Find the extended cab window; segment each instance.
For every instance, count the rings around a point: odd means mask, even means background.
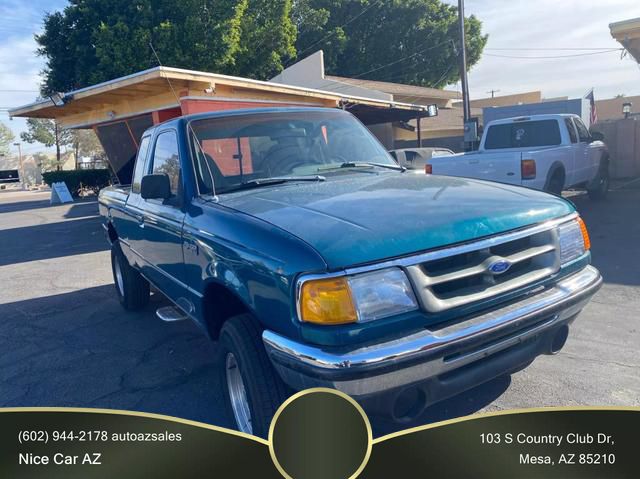
[[[555,146],[561,144],[561,136],[558,122],[555,120],[538,120],[536,121],[520,121],[512,123],[494,125],[489,127],[484,147],[486,149],[499,149],[529,147],[534,147]]]
[[[575,118],[575,122],[578,132],[579,137],[581,142],[589,142],[591,137],[588,130],[580,118]]]
[[[571,143],[576,143],[578,142],[578,138],[576,132],[573,122],[570,118],[565,118],[565,122],[569,135]]]
[[[177,138],[175,131],[168,131],[160,134],[156,140],[153,161],[152,174],[165,174],[169,177],[171,186],[171,192],[174,196],[178,194],[178,187],[180,179],[180,165]]]
[[[140,193],[141,180],[144,175],[145,171],[145,167],[147,154],[149,146],[150,138],[149,136],[144,136],[140,144],[136,161],[135,168],[132,185],[132,193]]]

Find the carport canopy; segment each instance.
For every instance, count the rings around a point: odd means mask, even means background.
[[[610,24],[610,30],[612,35],[635,59],[640,64],[640,18],[636,18]]]
[[[172,118],[193,113],[272,106],[306,106],[343,108],[352,113],[366,125],[399,122],[433,115],[426,106],[385,101],[238,77],[166,67],[157,67],[102,83],[66,93],[60,93],[39,101],[9,110],[11,117],[53,118],[64,128],[91,128],[95,130],[104,148],[111,167],[121,183],[130,183],[133,163],[141,136],[147,128]]]

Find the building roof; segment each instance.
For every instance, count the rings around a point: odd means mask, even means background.
[[[233,100],[288,103],[298,105],[335,107],[345,104],[351,107],[355,105],[368,116],[388,114],[390,121],[413,118],[426,110],[419,105],[361,97],[339,92],[333,92],[212,73],[165,67],[156,67],[126,76],[66,93],[64,105],[56,106],[52,99],[46,99],[8,110],[11,117],[55,118],[66,128],[81,128],[154,111],[179,107],[181,100],[192,98],[203,98],[222,101]]]
[[[370,80],[343,77],[327,75],[325,78],[331,80],[380,91],[398,96],[422,98],[455,99],[460,98],[460,93],[456,91],[416,86],[389,82]]]
[[[623,118],[622,107],[624,103],[632,103],[632,113],[640,113],[640,96],[633,96],[629,97],[623,97],[596,101],[596,105],[598,117],[598,121],[614,120]]]
[[[609,25],[610,30],[613,37],[626,48],[633,57],[640,63],[640,18],[635,18],[627,20],[613,23]]]

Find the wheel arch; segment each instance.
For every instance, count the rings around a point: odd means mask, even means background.
[[[251,314],[255,319],[256,315],[252,308],[239,295],[225,284],[212,280],[205,284],[202,303],[203,320],[207,335],[214,340],[218,339],[221,330],[224,323],[229,319],[240,314]]]
[[[563,187],[566,186],[566,171],[564,165],[559,161],[555,161],[550,167],[547,173],[544,189],[546,192],[550,185],[551,181],[557,173],[562,175]]]

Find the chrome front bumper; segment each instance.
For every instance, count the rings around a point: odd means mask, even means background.
[[[393,390],[434,378],[445,377],[461,370],[470,377],[458,377],[456,388],[461,391],[497,376],[516,369],[520,365],[531,361],[540,354],[557,331],[571,322],[602,285],[602,277],[596,268],[588,266],[582,270],[537,293],[528,295],[524,300],[460,321],[417,332],[385,342],[368,344],[353,348],[317,346],[296,342],[269,330],[263,332],[263,339],[268,355],[279,374],[287,384],[297,390],[321,386],[335,388],[355,397],[365,397]],[[441,399],[436,391],[432,391],[433,402]],[[492,366],[483,367],[483,361]]]

